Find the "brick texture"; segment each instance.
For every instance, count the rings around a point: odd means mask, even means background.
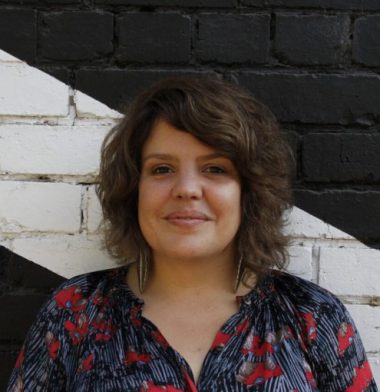
[[[37,260],[42,267],[50,269],[59,275],[68,278],[78,275],[85,272],[110,268],[116,266],[116,261],[109,256],[102,247],[100,236],[95,236],[79,234],[75,235],[69,234],[56,234],[52,233],[48,235],[32,236],[26,236],[13,240],[12,244],[14,252],[19,255],[26,256],[31,260]]]
[[[313,74],[314,75],[264,72],[242,72],[237,77],[239,83],[250,89],[255,96],[267,104],[283,122],[297,122],[327,124],[331,123],[342,124],[361,124],[370,125],[375,124],[380,116],[380,107],[378,103],[380,87],[380,77],[375,75],[367,75],[355,74],[351,75]]]
[[[266,15],[200,14],[198,22],[198,32],[196,46],[196,55],[199,60],[203,62],[238,63],[262,63],[267,62],[269,46],[269,29],[270,17]],[[228,34],[225,34],[226,26],[228,26]]]
[[[232,7],[237,5],[237,0],[187,0],[185,2],[181,0],[128,0],[128,5],[147,6],[161,6],[168,7],[166,6],[183,7],[213,7],[217,8],[224,7]],[[125,0],[95,0],[95,3],[98,4],[125,5]]]
[[[39,41],[39,55],[45,59],[66,60],[74,60],[95,59],[108,54],[113,50],[113,16],[109,13],[105,13],[81,11],[75,12],[52,12],[41,14],[41,21]]]
[[[338,295],[356,295],[358,296],[365,295],[380,296],[380,287],[378,283],[378,278],[380,274],[379,251],[371,249],[349,248],[340,247],[338,248],[320,248],[320,275],[319,282],[324,287]]]
[[[0,224],[0,229],[1,233],[28,232],[38,231],[65,232],[71,233],[79,231],[80,225],[80,215],[81,187],[68,184],[60,184],[37,182],[5,181],[0,181],[0,192],[2,195],[2,201],[0,205],[0,216],[2,216]]]
[[[99,97],[100,92],[103,91],[102,96],[103,100],[110,106],[118,110],[123,112],[127,103],[139,92],[154,82],[166,77],[174,75],[206,75],[210,72],[198,72],[194,70],[182,70],[178,69],[174,70],[132,70],[110,69],[101,71],[95,70],[85,69],[77,72],[76,76],[77,80],[77,86],[79,90],[84,90],[89,94],[95,98]]]
[[[109,125],[102,126],[96,125],[88,126],[12,125],[0,125],[0,156],[9,154],[8,159],[0,166],[0,173],[17,174],[54,175],[96,175],[99,167],[99,155],[100,147],[105,135],[109,129]],[[23,147],[24,143],[28,145],[27,152]]]
[[[13,9],[0,9],[0,47],[2,50],[11,52],[16,56],[21,57],[28,61],[33,61],[36,55],[36,48],[37,42],[36,31],[37,12],[33,10]]]
[[[276,54],[283,62],[295,64],[304,64],[308,65],[319,64],[336,64],[345,62],[345,56],[349,43],[349,34],[350,20],[348,15],[336,15],[332,16],[324,15],[282,14],[276,14],[276,29],[275,46]]]
[[[362,331],[361,335],[364,344],[367,350],[373,352],[380,351],[380,340],[378,337],[378,331],[380,328],[380,307],[377,307],[365,305],[348,305],[347,307],[350,313],[355,320],[359,331]]]
[[[380,135],[372,134],[339,134],[319,133],[317,134],[308,134],[303,139],[303,149],[302,153],[303,173],[307,181],[331,181],[338,182],[351,181],[358,182],[373,183],[380,180],[380,162],[379,158],[380,146]]]
[[[38,311],[48,297],[48,295],[38,294],[25,290],[21,290],[17,292],[13,292],[0,296],[0,308],[3,315],[7,315],[7,317],[3,317],[0,326],[0,335],[3,340],[13,340],[22,341],[25,337],[25,333],[33,322]]]
[[[191,43],[191,21],[189,17],[181,15],[177,13],[127,13],[121,15],[118,21],[118,27],[119,47],[117,52],[117,56],[119,60],[127,62],[143,62],[154,63],[158,62],[169,63],[183,63],[189,61],[190,57]]]
[[[380,242],[380,222],[378,218],[380,213],[380,192],[376,191],[368,191],[340,190],[336,189],[317,192],[309,190],[295,190],[296,201],[298,206],[315,216],[323,218],[330,217],[329,223],[345,231],[358,238]]]
[[[63,282],[63,278],[40,266],[36,265],[25,259],[11,252],[3,246],[0,246],[0,255],[1,275],[2,281],[7,287],[12,288],[34,289],[34,290],[43,294],[48,294],[60,284]]]
[[[302,8],[326,9],[343,10],[358,10],[362,11],[367,10],[380,10],[380,5],[377,1],[371,0],[303,0],[265,0],[264,4],[262,0],[241,0],[243,5],[258,6],[262,6],[265,4],[267,6],[277,6],[281,7]]]
[[[0,64],[0,103],[0,116],[49,116],[64,117],[68,115],[69,107],[69,90],[67,86],[61,83],[53,83],[54,78],[48,77],[37,69],[30,67],[23,63],[10,63],[5,62]]]
[[[380,34],[380,15],[368,15],[370,16],[360,17],[355,21],[354,30],[353,53],[354,59],[356,62],[364,64],[368,66],[380,66],[380,42],[379,38]]]
[[[120,115],[112,109],[123,110],[133,96],[154,81],[170,75],[212,75],[239,83],[265,102],[278,116],[284,135],[289,142],[297,165],[294,181],[296,207],[289,214],[290,224],[285,228],[292,240],[289,270],[307,279],[318,282],[340,296],[351,312],[361,332],[376,377],[380,382],[379,314],[380,206],[379,126],[380,116],[379,35],[380,1],[373,0],[3,0],[0,6],[0,244],[12,250],[13,254],[0,247],[0,341],[0,390],[4,390],[8,375],[27,330],[46,297],[63,279],[83,272],[115,266],[115,261],[102,250],[99,229],[101,210],[94,191],[101,141],[107,129],[114,125]]]

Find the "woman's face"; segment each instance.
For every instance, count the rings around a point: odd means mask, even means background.
[[[234,239],[240,224],[240,209],[241,187],[238,173],[233,163],[227,158],[220,155],[212,148],[204,144],[190,134],[179,130],[163,120],[157,120],[142,150],[142,170],[139,185],[138,214],[140,227],[145,238],[152,250],[155,258],[196,259],[234,255]]]

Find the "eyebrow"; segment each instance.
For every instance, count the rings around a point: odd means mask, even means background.
[[[142,160],[143,163],[150,159],[169,160],[173,161],[177,161],[178,160],[174,155],[162,153],[153,153],[146,155]],[[222,158],[229,159],[224,155],[220,153],[216,152],[210,154],[202,155],[197,158],[200,160],[206,160],[218,158]]]

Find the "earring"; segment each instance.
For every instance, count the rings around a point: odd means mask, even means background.
[[[244,274],[243,259],[244,258],[240,257],[239,260],[237,268],[237,272],[234,285],[234,290],[235,294],[237,292],[241,282]]]
[[[140,250],[139,254],[137,270],[138,274],[138,282],[140,293],[143,293],[146,283],[148,272],[148,261],[146,255]]]

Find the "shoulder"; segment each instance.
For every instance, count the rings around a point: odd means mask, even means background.
[[[273,300],[278,308],[287,312],[287,319],[290,320],[291,327],[296,333],[305,350],[309,351],[315,358],[323,359],[328,362],[335,358],[342,359],[346,350],[348,355],[364,360],[365,355],[359,335],[351,316],[342,302],[334,294],[312,282],[283,272],[274,272],[271,277],[274,293]]]
[[[55,360],[57,356],[64,357],[68,356],[72,347],[82,344],[92,331],[96,329],[95,320],[102,314],[106,312],[111,313],[118,305],[118,297],[116,293],[121,286],[125,272],[125,267],[87,273],[68,279],[55,290],[40,310],[25,340],[25,351],[33,354],[33,350],[39,347],[43,351],[47,349],[50,359]]]
[[[128,266],[121,267],[86,273],[70,278],[58,287],[51,296],[49,300],[41,310],[47,312],[51,315],[58,315],[60,319],[64,315],[64,319],[68,317],[75,318],[86,316],[89,320],[95,317],[100,312],[112,312],[122,301],[124,307],[133,302],[133,297],[125,282],[125,278]]]
[[[271,302],[280,313],[285,314],[292,328],[301,339],[306,346],[315,345],[321,348],[327,344],[331,344],[333,339],[338,346],[344,338],[350,339],[356,332],[353,320],[346,308],[339,298],[327,290],[314,283],[296,276],[283,272],[274,271],[271,275],[269,279],[271,283],[273,292]]]
[[[66,377],[70,377],[71,373],[68,369],[76,368],[78,364],[77,350],[80,344],[82,352],[86,353],[90,345],[85,341],[92,332],[97,336],[99,326],[93,322],[105,308],[110,307],[112,294],[117,289],[119,282],[123,282],[125,267],[111,270],[88,273],[69,279],[59,286],[52,294],[48,300],[41,308],[25,339],[9,384],[9,391],[12,385],[24,385],[25,390],[39,390],[41,385],[50,385],[54,389],[65,389]],[[101,332],[100,339],[107,339],[109,330]]]
[[[293,308],[303,311],[309,310],[313,312],[320,310],[326,307],[336,308],[342,310],[344,309],[342,302],[331,292],[312,282],[297,276],[281,271],[272,271],[269,280],[278,299],[292,305]]]
[[[126,267],[116,268],[86,273],[73,277],[67,280],[56,289],[51,299],[55,301],[58,307],[69,309],[73,311],[77,311],[79,307],[83,307],[83,305],[87,300],[92,299],[96,301],[93,297],[108,296],[114,292],[118,286],[123,281],[123,277],[126,272]]]
[[[305,279],[282,272],[273,272],[267,280],[272,288],[271,304],[276,313],[280,313],[287,321],[290,328],[294,333],[317,381],[320,390],[337,391],[360,390],[376,390],[371,371],[362,342],[351,316],[341,301],[329,291]]]
[[[69,279],[62,283],[52,294],[45,304],[41,308],[33,327],[41,328],[44,324],[48,329],[62,329],[64,321],[70,320],[77,323],[79,318],[92,317],[107,306],[113,306],[117,300],[116,293],[121,286],[126,272],[126,266],[112,269],[93,272],[82,274]]]

